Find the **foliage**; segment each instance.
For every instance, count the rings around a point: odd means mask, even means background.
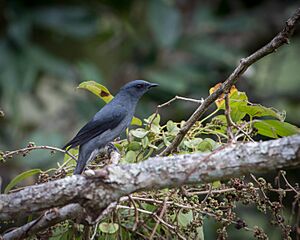
[[[192,186],[184,186],[179,189],[165,189],[158,191],[153,191],[136,193],[118,203],[117,207],[92,228],[93,234],[96,239],[127,239],[148,238],[152,236],[156,238],[188,239],[233,239],[231,235],[247,237],[253,236],[257,239],[276,239],[273,232],[279,233],[285,239],[291,239],[293,232],[292,226],[295,222],[295,216],[287,209],[284,203],[288,193],[292,193],[294,198],[293,206],[299,203],[299,194],[298,187],[293,187],[287,178],[285,172],[280,171],[274,184],[261,177],[250,176],[215,182],[210,184],[199,184]],[[257,104],[250,103],[246,93],[238,91],[234,86],[229,93],[229,99],[230,116],[234,124],[232,130],[232,140],[228,133],[228,121],[223,110],[228,110],[223,96],[216,101],[216,110],[202,120],[197,121],[177,149],[178,154],[197,152],[212,152],[230,141],[251,141],[259,135],[274,138],[299,133],[299,128],[284,121],[285,113]],[[142,125],[128,131],[126,139],[113,142],[123,156],[119,164],[139,162],[159,153],[162,149],[169,145],[185,122],[168,121],[163,124],[158,110],[143,120]],[[5,192],[9,192],[21,181],[34,174],[39,173],[37,183],[51,181],[72,174],[76,162],[69,155],[76,156],[78,149],[72,149],[65,156],[62,164],[57,167],[44,172],[38,169],[32,169],[17,176],[6,188]],[[87,227],[77,226],[71,221],[67,221],[39,234],[38,237],[51,237],[51,239],[68,239],[83,235]],[[90,81],[79,84],[79,87],[87,89],[107,102],[113,98],[107,88],[102,85]],[[93,169],[101,167],[110,162],[106,155],[100,155],[89,167]],[[214,234],[205,231],[205,225],[212,224],[211,219],[215,221],[216,230]],[[248,208],[257,212],[254,222],[244,213]],[[273,227],[262,227],[265,218],[269,220]],[[21,154],[28,153],[27,149],[15,152]],[[5,152],[2,157],[6,159],[10,152]],[[229,231],[230,226],[235,226],[236,231]],[[211,89],[210,94],[214,91],[216,87]],[[31,144],[31,148],[36,146]]]

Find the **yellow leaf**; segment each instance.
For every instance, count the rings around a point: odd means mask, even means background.
[[[111,101],[113,98],[113,96],[106,87],[94,81],[87,81],[80,83],[80,85],[76,88],[82,89],[86,89],[93,93],[94,94],[99,97],[107,103]]]
[[[135,117],[133,117],[131,122],[131,126],[132,125],[142,126],[142,122],[139,118]]]
[[[223,105],[225,101],[224,96],[224,94],[222,94],[215,102],[218,108],[219,108]],[[210,95],[216,91],[221,85],[223,83],[219,83],[217,84],[209,90]],[[236,92],[238,92],[237,88],[233,85],[230,90],[229,95],[229,97]]]

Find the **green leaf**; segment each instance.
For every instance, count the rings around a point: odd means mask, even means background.
[[[299,128],[291,124],[286,122],[282,122],[277,120],[258,120],[254,122],[253,126],[257,129],[259,134],[265,136],[273,138],[278,138],[278,136],[282,136],[281,137],[285,136],[289,136],[295,134],[300,133],[300,132]]]
[[[169,120],[166,125],[167,129],[167,131],[171,134],[169,135],[173,135],[173,136],[177,135],[180,129],[179,128],[173,121]]]
[[[249,105],[243,106],[245,105],[239,106],[239,110],[246,113],[252,117],[259,117],[270,116],[275,118],[281,121],[284,121],[285,117],[285,112],[280,112],[272,108],[268,108],[258,104],[253,104],[255,105]]]
[[[234,91],[230,96],[229,99],[229,103],[231,108],[240,106],[245,105],[243,106],[247,105],[248,102],[248,98],[245,92]],[[223,99],[220,103],[219,108],[220,109],[225,109],[225,102]]]
[[[184,226],[182,227],[187,227],[187,225],[191,223],[193,220],[193,214],[192,210],[190,210],[186,213],[182,213],[182,211],[180,211],[177,218],[178,220],[179,225]]]
[[[117,232],[119,228],[119,225],[116,223],[111,223],[103,222],[101,223],[100,223],[99,227],[100,231],[104,233],[113,234]]]
[[[149,143],[149,139],[146,135],[146,137],[142,138],[141,143],[142,141],[142,146],[143,148],[147,148],[150,142]]]
[[[138,129],[131,130],[130,133],[135,137],[141,139],[145,137],[148,133],[148,131],[142,128],[136,128]]]
[[[190,140],[185,140],[184,143],[184,145],[188,147],[188,148],[195,149],[196,149],[203,140],[204,139],[199,138],[195,138]]]
[[[151,123],[153,125],[159,126],[160,124],[160,115],[156,113],[155,113],[151,115],[146,119],[144,119],[146,123],[150,124]]]
[[[143,208],[144,209],[148,211],[152,212],[156,211],[157,208],[158,207],[152,204],[146,203],[141,203],[141,204]]]
[[[80,83],[80,84],[77,88],[81,89],[85,89],[91,92],[102,99],[104,101],[107,103],[111,101],[113,98],[113,96],[106,87],[94,81],[87,81]]]
[[[239,107],[232,107],[230,113],[231,118],[233,122],[237,122],[243,119],[246,115],[246,113],[239,110]]]
[[[229,99],[230,111],[231,109],[230,113],[231,117],[234,122],[237,122],[244,118],[246,114],[246,112],[240,110],[241,107],[243,106],[247,106],[248,102],[248,98],[245,92],[234,91],[230,97]],[[225,109],[225,101],[223,100],[220,105],[219,108],[220,109]]]
[[[126,153],[125,158],[125,160],[124,158],[125,163],[132,163],[136,162],[136,153],[134,151],[130,150]]]
[[[146,119],[143,120],[148,124],[152,124],[150,126],[150,131],[156,134],[160,134],[160,115],[156,113],[153,114]]]
[[[215,141],[209,138],[206,138],[199,144],[197,149],[203,152],[205,152],[209,151],[209,152],[213,150],[215,145],[216,145]]]
[[[248,100],[248,98],[244,92],[235,92],[230,98],[229,102],[230,104],[231,112],[230,110],[230,115],[233,121],[236,122],[240,121],[241,120],[245,117],[246,113],[246,112],[241,111],[240,108],[244,106],[247,106]]]
[[[164,132],[163,133],[162,138],[163,136],[163,142],[165,146],[169,146],[171,143],[167,138]]]
[[[11,181],[6,187],[4,191],[5,195],[7,193],[20,182],[27,178],[36,174],[40,173],[42,171],[39,169],[32,169],[30,170],[29,170],[18,175],[13,179]]]
[[[133,141],[131,142],[130,143],[128,146],[128,149],[133,151],[137,151],[141,149],[141,143],[136,141]]]
[[[151,124],[151,129],[150,127],[151,132],[152,132],[156,134],[160,134],[160,126],[159,125]]]

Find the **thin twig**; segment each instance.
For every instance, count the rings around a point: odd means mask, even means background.
[[[167,106],[168,106],[173,102],[177,100],[181,100],[195,103],[202,104],[204,100],[202,99],[199,100],[197,99],[190,98],[179,96],[176,95],[175,97],[164,103],[157,106],[157,108],[161,108]]]
[[[228,92],[226,92],[225,95],[225,115],[227,123],[227,134],[229,138],[228,137],[228,142],[234,142],[232,143],[236,142],[235,138],[232,131],[232,127],[234,124],[231,118],[231,111],[229,101]]]
[[[285,172],[284,171],[280,171],[280,174],[283,178],[287,186],[294,191],[297,195],[295,196],[299,196],[300,192],[298,191],[290,184],[285,175]]]
[[[26,154],[31,151],[34,150],[39,150],[44,149],[48,150],[61,152],[66,154],[68,155],[75,160],[77,160],[75,156],[74,156],[66,150],[61,149],[57,147],[47,146],[32,146],[28,147],[12,151],[10,151],[6,153],[2,156],[4,159],[12,157],[13,155]]]
[[[150,211],[145,210],[143,209],[137,208],[138,211],[142,213],[149,214],[153,216],[162,223],[168,227],[174,229],[175,227],[166,222],[157,215],[157,214]],[[132,207],[121,205],[117,205],[117,209],[129,209],[134,210],[134,207]],[[163,203],[163,201],[158,202],[161,203]]]
[[[212,191],[212,184],[210,183],[208,184],[209,188],[209,189],[205,197],[202,201],[201,203],[203,204],[203,202],[204,204],[210,195],[211,195]]]
[[[260,191],[262,192],[263,196],[266,201],[269,201],[269,199],[265,193],[262,187],[261,186],[261,185],[254,175],[250,173],[251,178],[256,182],[259,187]]]
[[[162,219],[165,212],[167,208],[167,203],[168,197],[165,197],[164,201],[163,202],[163,206],[159,215],[159,218]],[[152,240],[156,232],[158,226],[160,222],[161,221],[157,220],[152,232],[149,239]]]
[[[136,204],[134,200],[131,196],[130,194],[128,197],[130,201],[131,201],[135,211],[135,220],[134,224],[132,228],[132,231],[135,232],[139,222],[139,214]]]
[[[90,240],[94,240],[97,234],[98,228],[100,221],[99,221],[95,224],[94,231]]]

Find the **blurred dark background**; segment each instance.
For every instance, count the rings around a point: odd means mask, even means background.
[[[102,100],[83,90],[76,90],[76,86],[83,80],[94,80],[106,86],[115,94],[121,85],[133,79],[144,79],[158,83],[161,86],[145,96],[139,105],[136,115],[142,118],[151,114],[155,109],[156,104],[162,103],[177,95],[196,98],[206,97],[210,87],[223,80],[230,74],[240,59],[267,43],[283,26],[284,22],[299,5],[299,1],[260,1],[256,0],[242,1],[216,0],[212,1],[182,0],[153,0],[149,1],[127,0],[71,1],[66,0],[54,1],[34,1],[10,0],[0,2],[0,107],[6,116],[0,118],[0,150],[10,150],[25,147],[31,140],[38,145],[62,146],[103,104]],[[251,101],[274,107],[287,112],[287,121],[300,126],[300,71],[299,64],[300,42],[298,29],[289,46],[283,47],[276,53],[263,59],[248,70],[238,84],[239,89],[247,92]],[[59,154],[51,156],[45,151],[37,151],[24,158],[9,162],[13,167],[11,171],[19,172],[23,169],[38,167],[47,168],[63,157]],[[170,108],[164,109],[162,119],[182,120],[187,118],[197,106],[183,102],[177,102]],[[2,165],[0,173],[4,174]]]
[[[139,104],[136,115],[141,118],[148,116],[155,110],[155,106],[168,100],[177,95],[195,98],[207,97],[210,87],[223,80],[232,72],[239,60],[256,50],[272,39],[283,26],[285,21],[299,5],[299,1],[287,0],[249,0],[245,1],[215,0],[206,1],[192,0],[153,0],[149,1],[129,0],[97,0],[87,1],[53,0],[45,1],[1,0],[0,5],[0,108],[6,115],[0,118],[0,150],[11,150],[25,147],[30,142],[34,142],[38,145],[48,145],[61,147],[104,103],[97,97],[83,90],[75,90],[79,83],[85,80],[94,80],[108,87],[113,94],[125,83],[134,79],[143,79],[157,83],[161,86],[145,96]],[[290,44],[252,66],[238,83],[238,88],[248,94],[250,101],[287,111],[287,121],[300,126],[300,59],[299,26]],[[4,177],[3,185],[7,184],[8,179],[27,169],[34,168],[48,169],[62,159],[62,154],[51,155],[46,151],[36,151],[25,157],[15,157],[0,166],[0,176]],[[178,102],[163,110],[162,121],[170,119],[177,121],[188,118],[196,106],[185,102]]]

